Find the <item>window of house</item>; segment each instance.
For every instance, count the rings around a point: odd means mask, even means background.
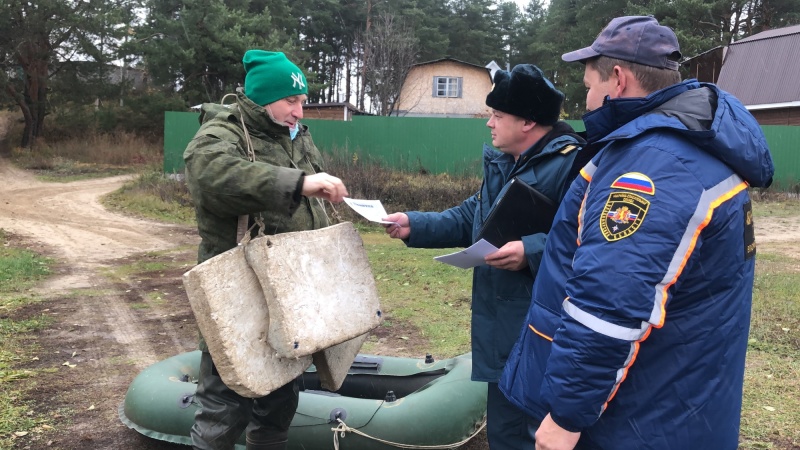
[[[451,77],[435,76],[433,82],[433,97],[439,97],[460,98],[462,94],[462,77]]]

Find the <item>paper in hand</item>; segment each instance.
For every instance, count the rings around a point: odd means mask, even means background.
[[[396,222],[381,220],[388,215],[383,206],[379,200],[374,200],[352,199],[345,197],[344,199],[345,203],[349,206],[356,212],[368,220],[382,224],[396,224]]]
[[[498,248],[485,240],[481,239],[468,248],[454,253],[434,257],[435,260],[457,267],[465,269],[483,265],[485,265],[485,257],[490,254],[498,251]]]

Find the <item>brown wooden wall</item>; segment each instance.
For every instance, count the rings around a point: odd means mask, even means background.
[[[704,82],[716,83],[721,69],[724,52],[723,48],[719,47],[689,60],[684,65],[686,69],[685,78],[695,78],[699,81]]]
[[[339,120],[344,120],[344,106],[332,107],[311,107],[307,106],[303,108],[304,118],[309,119]],[[348,120],[350,120],[350,114],[348,114]]]
[[[787,108],[764,110],[755,110],[751,112],[760,125],[789,125],[800,126],[800,107],[796,107],[794,108]]]

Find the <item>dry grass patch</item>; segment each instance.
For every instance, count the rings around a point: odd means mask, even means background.
[[[73,181],[79,179],[107,176],[135,172],[138,168],[149,167],[160,167],[163,159],[162,145],[158,142],[152,142],[133,134],[121,132],[112,134],[90,134],[83,137],[72,138],[54,143],[48,143],[42,138],[38,140],[36,145],[33,149],[14,148],[11,152],[11,158],[18,166],[32,171],[44,179],[51,181]]]
[[[118,190],[103,197],[102,202],[109,209],[148,218],[185,225],[195,225],[195,213],[193,203],[187,188],[183,181],[167,176],[158,170],[147,170]]]
[[[352,198],[363,199],[377,199],[381,201],[388,213],[411,210],[430,211],[441,211],[460,204],[466,199],[477,192],[481,184],[481,179],[477,177],[457,177],[446,174],[415,173],[399,172],[387,168],[377,161],[366,159],[360,159],[341,153],[325,154],[326,162],[325,167],[327,172],[336,176],[343,180]],[[336,208],[344,220],[357,221],[361,219],[345,206]]]

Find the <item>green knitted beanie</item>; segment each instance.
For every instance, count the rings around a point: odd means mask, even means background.
[[[245,95],[258,105],[265,106],[278,100],[294,95],[307,94],[308,90],[306,78],[300,69],[294,64],[288,60],[284,53],[259,50],[248,50],[243,56],[243,64],[246,72],[244,88]]]

